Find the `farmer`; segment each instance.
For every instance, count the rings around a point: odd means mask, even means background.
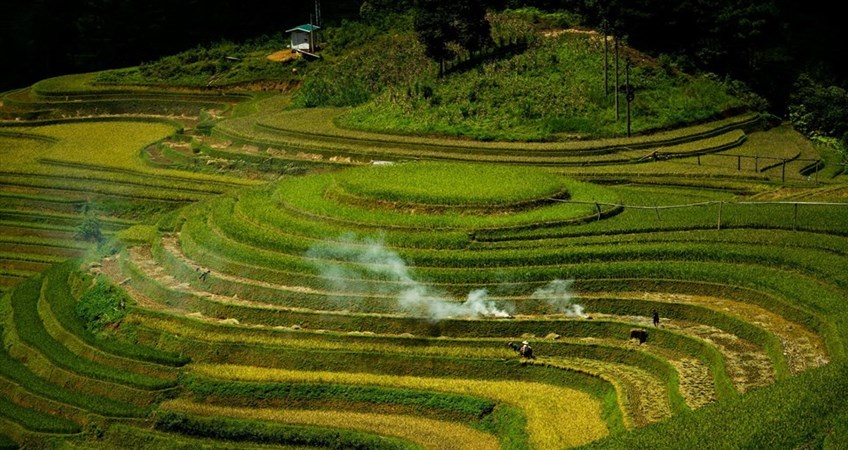
[[[653,320],[653,324],[656,328],[657,327],[660,325],[660,319],[658,311],[655,308],[652,313]]]
[[[523,357],[529,359],[533,359],[533,351],[531,346],[530,346],[528,341],[523,341],[521,346],[519,349],[519,354]]]

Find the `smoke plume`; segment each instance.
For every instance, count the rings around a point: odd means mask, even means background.
[[[545,286],[538,289],[531,294],[532,298],[546,301],[557,311],[569,317],[586,317],[583,306],[574,302],[574,296],[571,290],[574,280],[565,280],[555,279]]]
[[[433,322],[448,318],[511,317],[508,312],[498,307],[494,301],[490,300],[485,289],[479,289],[469,292],[464,302],[451,299],[443,293],[416,280],[403,259],[395,252],[385,247],[382,241],[373,239],[359,240],[354,236],[347,235],[332,246],[314,246],[308,250],[306,256],[312,260],[332,289],[340,294],[353,292],[362,293],[364,288],[366,294],[394,296],[400,309],[413,315],[426,317]],[[384,284],[365,283],[374,279],[392,282]]]

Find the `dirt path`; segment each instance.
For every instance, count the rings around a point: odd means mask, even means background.
[[[825,345],[821,337],[813,331],[776,313],[757,305],[716,297],[666,293],[607,293],[617,298],[627,298],[704,306],[717,311],[737,317],[747,322],[764,329],[778,337],[783,347],[790,371],[794,374],[810,369],[825,365],[830,361]]]
[[[755,387],[765,386],[774,382],[774,368],[770,359],[763,349],[754,344],[715,327],[694,322],[667,319],[662,321],[662,327],[705,341],[713,345],[723,356],[727,373],[736,388],[741,392],[745,392]],[[628,322],[648,329],[652,328],[651,318],[641,316],[623,316],[593,313],[594,318],[615,320]]]
[[[307,294],[328,295],[338,295],[334,293],[301,286],[292,286],[266,282],[224,273],[216,271],[213,274],[216,278],[227,281],[260,287],[276,289],[284,291]],[[162,238],[163,248],[168,252],[186,265],[200,267],[201,270],[211,270],[192,260],[182,252],[179,243],[178,237],[174,235],[169,235]]]

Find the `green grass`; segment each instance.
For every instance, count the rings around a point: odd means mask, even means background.
[[[12,128],[5,131],[23,133],[29,136],[49,139],[56,143],[46,147],[38,141],[26,140],[30,151],[13,151],[4,159],[7,163],[4,170],[26,173],[37,171],[38,161],[43,160],[98,169],[115,173],[128,170],[144,175],[157,175],[163,177],[173,177],[177,180],[219,182],[240,185],[247,184],[242,180],[188,173],[163,169],[153,169],[145,165],[140,157],[140,151],[143,147],[170,136],[176,131],[173,125],[168,123],[124,120],[126,121],[96,121],[69,123],[22,128]]]
[[[226,381],[194,376],[183,379],[183,386],[194,395],[195,401],[207,399],[219,404],[235,406],[241,401],[257,407],[257,402],[267,402],[272,405],[282,403],[289,407],[307,408],[329,403],[331,409],[376,409],[384,407],[401,407],[407,414],[424,415],[436,418],[472,421],[481,419],[492,412],[496,406],[494,402],[469,396],[450,394],[439,394],[423,391],[381,387],[322,384],[251,383]],[[360,408],[355,406],[364,405]]]
[[[76,390],[70,390],[56,384],[51,383],[35,374],[19,361],[14,359],[5,350],[0,353],[0,376],[21,386],[31,393],[42,396],[46,398],[78,407],[100,415],[115,417],[145,417],[149,412],[136,406],[102,397],[86,394]]]
[[[286,180],[279,184],[275,197],[287,208],[315,219],[337,222],[347,226],[371,228],[370,233],[379,233],[381,229],[409,228],[422,230],[492,228],[516,226],[530,224],[570,222],[597,214],[594,204],[556,203],[545,205],[515,214],[501,215],[462,215],[454,213],[442,214],[409,214],[403,211],[385,210],[376,210],[345,204],[326,197],[324,193],[332,186],[333,179],[331,175],[320,175],[298,180]],[[606,189],[569,180],[562,180],[568,189],[572,200],[591,203],[597,201],[609,203],[615,200],[614,194]],[[281,214],[278,207],[276,213]]]
[[[270,61],[266,57],[272,53],[285,48],[289,43],[288,36],[281,33],[274,36],[261,38],[241,43],[221,42],[206,46],[201,46],[159,59],[136,67],[100,72],[91,81],[96,87],[111,86],[189,87],[201,89],[212,86],[225,88],[230,85],[267,80],[277,82],[298,80],[298,76],[291,71],[292,67],[303,69],[305,65],[302,61],[295,63],[282,63]]]
[[[339,120],[340,126],[381,132],[454,135],[486,140],[542,140],[568,136],[591,137],[623,135],[625,130],[624,119],[616,121],[611,98],[604,95],[603,71],[597,69],[598,61],[603,61],[601,38],[564,34],[554,38],[541,38],[524,53],[504,60],[480,64],[479,69],[451,75],[439,81],[429,80],[391,86],[372,101],[351,111]],[[723,112],[740,106],[741,102],[730,95],[723,83],[704,77],[687,77],[662,68],[650,61],[639,61],[631,69],[632,83],[639,87],[633,106],[633,131],[639,133],[714,118]],[[417,86],[426,84],[429,90]]]
[[[120,356],[170,366],[181,366],[188,361],[176,355],[161,352],[129,342],[124,342],[103,336],[99,337],[87,330],[86,325],[75,312],[76,300],[69,289],[72,283],[77,286],[87,284],[87,279],[79,277],[74,270],[77,265],[76,259],[67,263],[57,266],[45,274],[48,283],[44,298],[60,324],[74,335],[90,345],[107,352]]]
[[[3,434],[0,434],[0,449],[7,450],[17,450],[18,446],[16,442]]]
[[[154,390],[167,388],[172,386],[171,382],[135,373],[109,368],[98,364],[74,354],[51,336],[45,328],[39,316],[37,308],[37,301],[49,287],[41,277],[36,277],[20,285],[13,293],[11,297],[11,302],[18,334],[23,342],[45,355],[50,361],[58,366],[79,374],[101,380],[118,383],[146,390]]]
[[[197,437],[212,437],[231,441],[304,446],[343,449],[416,449],[420,447],[404,441],[355,431],[330,429],[317,427],[274,424],[266,422],[208,417],[192,416],[176,412],[165,412],[157,416],[156,430],[174,432]]]
[[[346,171],[335,178],[342,192],[369,200],[427,206],[438,206],[447,205],[471,207],[476,206],[500,206],[531,201],[545,200],[550,197],[561,196],[566,193],[565,181],[552,174],[529,168],[517,168],[505,166],[421,162],[386,166],[378,166]]]
[[[598,61],[603,61],[603,46],[600,36],[568,33],[544,38],[535,28],[530,15],[494,12],[488,16],[495,24],[496,40],[530,39],[530,48],[514,50],[504,57],[470,64],[470,70],[455,71],[440,79],[436,78],[436,63],[427,59],[408,22],[398,22],[395,29],[375,34],[361,44],[350,46],[342,57],[331,54],[311,68],[302,88],[296,95],[294,104],[301,107],[361,105],[340,119],[341,126],[355,129],[405,134],[435,134],[468,137],[486,140],[540,140],[582,136],[611,136],[624,134],[623,120],[614,118],[612,96],[604,93],[603,72],[597,69]],[[636,132],[661,129],[717,117],[722,113],[742,106],[742,102],[731,95],[727,86],[713,78],[685,76],[625,47],[623,58],[634,60],[630,78],[638,90],[633,106],[633,127]]]
[[[664,423],[625,434],[618,435],[592,444],[585,448],[632,448],[649,445],[654,448],[795,448],[822,442],[828,431],[838,424],[834,420],[845,413],[844,403],[837,399],[838,393],[846,388],[845,366],[841,363],[835,363],[826,367],[807,372],[785,382],[752,392],[733,401],[707,406],[690,414],[679,415]]]
[[[0,395],[0,416],[22,425],[26,430],[44,433],[74,434],[81,432],[81,427],[77,424],[62,418],[43,413],[26,408],[12,402],[4,396]],[[2,445],[2,440],[0,440],[0,445]]]
[[[175,450],[227,450],[233,447],[233,442],[224,440],[216,440],[212,438],[192,438],[181,434],[157,432],[149,428],[134,427],[121,424],[112,424],[105,432],[101,439],[90,445],[86,443],[73,443],[72,448],[81,450],[88,449],[96,450],[105,446],[114,448],[137,449],[148,449],[153,448]],[[252,445],[246,442],[239,442],[237,447],[249,450],[266,450],[273,449],[296,450],[314,450],[314,447],[294,446],[275,444],[264,445],[260,444]]]
[[[103,335],[92,333],[73,311],[92,279],[76,272],[75,262],[61,265],[5,294],[0,311],[6,329],[0,363],[2,420],[48,431],[57,425],[37,411],[58,410],[58,416],[78,422],[89,414],[95,424],[63,443],[72,448],[122,443],[175,448],[283,443],[293,448],[308,442],[348,446],[413,445],[368,434],[315,427],[299,428],[246,419],[235,408],[215,410],[215,406],[268,407],[294,404],[312,411],[360,412],[375,409],[454,419],[499,438],[502,448],[532,448],[539,435],[526,431],[542,417],[486,395],[401,385],[384,377],[441,377],[452,382],[533,383],[580,391],[598,401],[610,435],[588,446],[606,448],[839,448],[845,442],[847,409],[838,397],[846,389],[844,301],[848,278],[841,269],[848,254],[847,207],[739,202],[751,199],[844,199],[837,154],[825,152],[819,187],[796,171],[808,162],[789,162],[784,185],[771,159],[818,158],[817,149],[786,127],[751,133],[757,117],[739,114],[716,122],[699,122],[741,110],[721,81],[680,74],[628,49],[624,54],[635,58],[634,128],[639,134],[689,122],[693,126],[625,139],[600,86],[601,45],[597,36],[568,34],[535,40],[526,51],[436,79],[414,36],[349,25],[328,29],[325,58],[292,74],[289,66],[264,64],[261,45],[198,49],[139,68],[45,80],[31,90],[8,94],[2,101],[36,118],[46,106],[66,115],[167,112],[169,101],[193,115],[201,108],[225,110],[237,96],[167,91],[166,85],[200,86],[263,79],[307,80],[295,98],[258,96],[238,106],[216,132],[235,143],[220,150],[198,137],[201,157],[236,159],[270,172],[312,157],[321,168],[335,155],[366,163],[372,160],[458,159],[480,164],[409,163],[290,178],[259,188],[234,192],[168,215],[154,227],[157,216],[175,206],[253,184],[243,178],[191,173],[153,162],[141,149],[172,134],[180,127],[170,122],[86,121],[0,128],[1,185],[0,254],[4,287],[61,258],[49,249],[84,250],[87,246],[70,241],[85,209],[99,216],[120,258],[113,278],[155,303],[127,302],[129,315]],[[399,313],[396,295],[409,279],[366,270],[357,254],[374,245],[394,254],[409,277],[458,304],[472,289],[485,288],[498,306],[513,305],[514,320],[429,320]],[[628,343],[629,334],[655,307],[669,321],[715,328],[743,339],[770,357],[776,382],[739,394],[734,383],[732,354],[683,331],[651,328],[647,346]],[[711,297],[756,305],[821,338],[830,364],[796,373],[780,339],[749,317],[709,305]],[[163,406],[154,418],[162,432],[109,423],[108,417],[146,418],[170,392],[153,391],[142,407],[116,401],[136,386],[166,389],[178,370],[183,391],[223,417],[207,417]],[[628,373],[659,380],[672,417],[655,425],[626,432]],[[251,381],[211,378],[193,372],[205,364],[253,365],[257,378],[281,368],[303,377],[312,371],[359,377],[357,381]],[[615,318],[565,319],[530,293],[554,279],[574,280],[571,288],[590,314],[615,314]],[[691,411],[685,402],[686,360],[693,360],[716,403]],[[535,34],[523,14],[493,16],[501,33]],[[521,364],[503,343],[531,339],[542,364]],[[582,366],[578,360],[631,368],[616,378]],[[536,200],[564,192],[586,204],[545,204]],[[207,64],[229,50],[243,52],[240,63]],[[176,150],[165,156],[186,168],[192,163]],[[207,281],[198,280],[196,267],[213,269]],[[654,150],[675,159],[643,161]],[[692,296],[697,302],[677,304],[674,296]],[[157,230],[180,233],[163,241]],[[660,207],[707,202],[675,210]],[[303,110],[294,106],[345,106]],[[245,142],[260,152],[237,150]],[[551,164],[546,170],[519,166]],[[218,322],[237,318],[241,326]],[[183,316],[198,311],[204,319]]]
[[[65,419],[23,407],[10,401],[3,396],[0,396],[0,416],[18,423],[28,430],[43,433],[50,433],[73,434],[82,431],[79,425]]]

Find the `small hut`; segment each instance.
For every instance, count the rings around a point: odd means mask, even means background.
[[[320,28],[319,26],[310,24],[305,24],[285,31],[291,34],[291,50],[296,51],[315,53],[315,35]]]

